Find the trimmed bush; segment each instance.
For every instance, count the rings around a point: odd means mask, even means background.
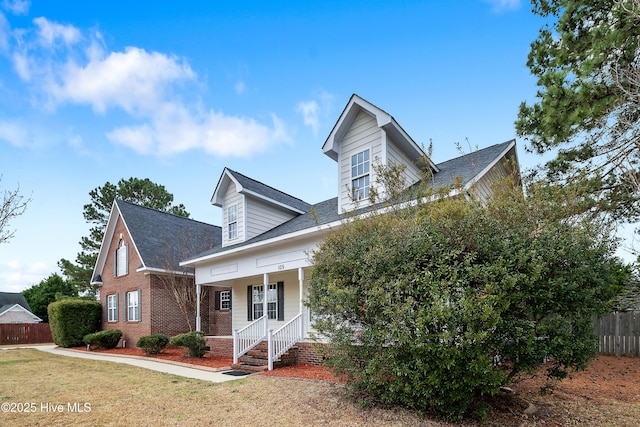
[[[86,335],[83,339],[85,344],[89,344],[92,348],[97,349],[111,349],[116,347],[122,336],[122,332],[119,330],[105,330]]]
[[[195,331],[189,333],[181,334],[171,338],[170,344],[180,347],[186,347],[189,351],[189,357],[195,357],[199,358],[203,357],[206,351],[206,342],[204,338],[204,333]]]
[[[67,299],[51,303],[48,307],[48,313],[52,336],[54,343],[62,347],[67,347],[81,346],[84,344],[83,339],[86,335],[100,330],[102,306],[98,301],[87,300],[83,299]]]
[[[144,336],[139,339],[136,344],[136,347],[141,348],[146,355],[156,354],[160,354],[166,347],[169,343],[170,339],[167,335],[161,334],[152,334],[154,335]]]

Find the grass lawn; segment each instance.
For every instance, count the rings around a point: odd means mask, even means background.
[[[122,364],[80,359],[49,354],[33,349],[0,350],[0,404],[4,405],[0,417],[0,426],[70,426],[74,425],[109,426],[129,425],[136,426],[188,425],[237,426],[245,425],[266,426],[329,425],[333,426],[396,425],[426,425],[413,415],[402,411],[364,410],[342,398],[342,386],[321,382],[256,376],[218,384],[160,373]],[[15,404],[13,409],[23,412],[6,412],[6,403]],[[72,412],[77,407],[86,412]],[[85,403],[89,404],[90,411],[86,411]]]
[[[468,421],[453,425],[436,419],[422,419],[410,412],[401,410],[363,409],[346,397],[342,386],[326,382],[264,376],[253,376],[218,384],[160,373],[127,365],[55,355],[32,349],[0,350],[0,426],[121,426],[207,425],[218,426],[429,426],[553,426],[576,425],[601,426],[636,426],[640,416],[640,360],[632,358],[602,358],[579,377],[560,387],[553,396],[539,396],[534,390],[536,383],[525,389],[520,384],[519,400],[501,399],[487,423]],[[524,415],[523,398],[540,408],[535,416]]]

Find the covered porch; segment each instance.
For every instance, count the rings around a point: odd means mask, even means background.
[[[305,263],[288,269],[285,263],[276,264],[270,269],[258,275],[242,276],[239,271],[222,273],[224,280],[196,284],[197,295],[201,295],[202,286],[210,288],[210,295],[217,289],[229,289],[229,300],[231,307],[231,336],[207,336],[207,341],[213,350],[231,346],[234,364],[238,364],[241,357],[259,346],[266,349],[267,357],[267,369],[272,370],[275,362],[294,346],[304,341],[311,329],[309,311],[302,303],[307,290],[305,280],[308,276],[310,268],[305,259]],[[200,332],[202,315],[200,301],[197,302],[196,327]],[[216,270],[211,268],[210,273]],[[311,348],[307,343],[306,347]]]

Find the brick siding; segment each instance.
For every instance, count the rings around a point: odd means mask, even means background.
[[[210,348],[210,353],[214,356],[233,357],[233,338],[227,337],[217,337],[207,336],[206,339],[207,344]]]

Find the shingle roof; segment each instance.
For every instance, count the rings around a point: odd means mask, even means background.
[[[203,251],[221,245],[221,227],[212,225],[120,200],[116,200],[116,203],[133,241],[142,259],[143,264],[148,268],[154,268],[177,271],[179,270],[179,262],[186,258]]]
[[[229,246],[212,248],[191,258],[195,259],[231,250],[235,248],[252,244],[288,234],[337,221],[344,216],[338,212],[338,198],[336,197],[311,206],[306,213],[298,216],[278,226],[244,242]],[[501,155],[514,140],[504,142],[437,164],[440,171],[433,176],[433,187],[437,189],[454,184],[456,177],[460,177],[462,186],[468,183]]]
[[[294,208],[303,212],[308,212],[311,206],[310,204],[302,200],[248,177],[236,171],[226,168],[226,169],[238,182],[243,188],[264,197]]]
[[[22,293],[18,293],[0,292],[0,313],[1,313],[17,304],[21,306],[30,312],[30,308],[23,294]]]

